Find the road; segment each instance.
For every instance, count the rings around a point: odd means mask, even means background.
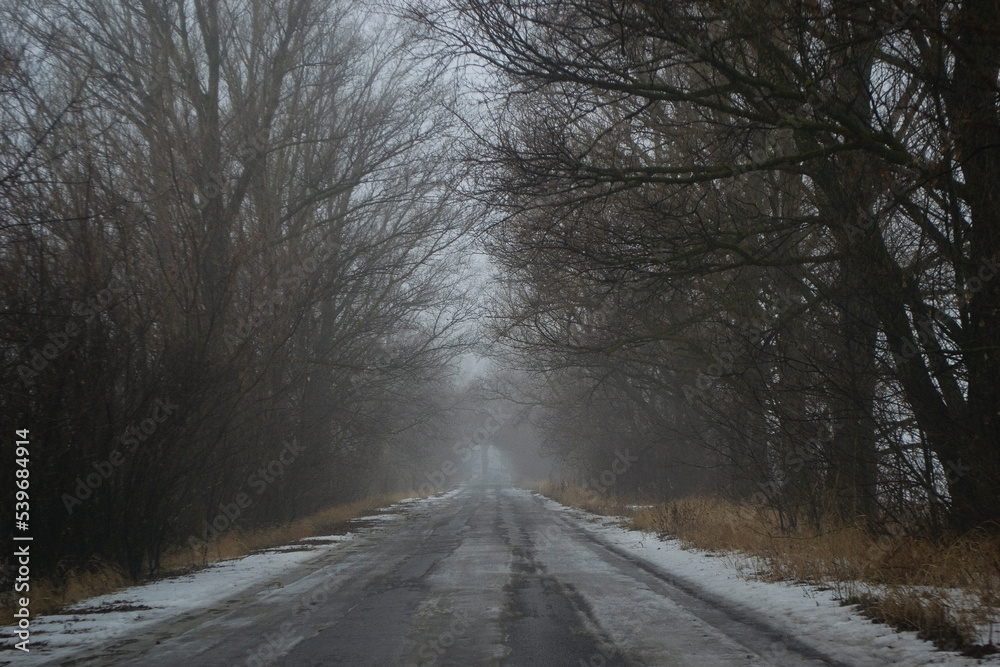
[[[601,543],[574,518],[547,508],[541,498],[518,489],[483,485],[467,487],[433,505],[415,504],[398,519],[284,576],[280,585],[250,591],[201,613],[168,621],[118,643],[60,664],[79,666],[101,664],[158,666],[363,665],[557,666],[642,665],[839,665],[762,622],[749,610],[732,607],[632,556],[623,548]]]

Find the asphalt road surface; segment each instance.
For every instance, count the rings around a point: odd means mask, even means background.
[[[495,485],[468,486],[435,504],[418,503],[403,511],[403,516],[283,576],[281,585],[254,590],[198,614],[166,621],[138,635],[60,665],[220,666],[309,665],[392,666],[473,665],[571,667],[626,665],[838,665],[756,619],[750,610],[728,607],[687,583],[630,556],[626,549],[603,544],[570,516],[546,508],[541,498],[526,492]]]

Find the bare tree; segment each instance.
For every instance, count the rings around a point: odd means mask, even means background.
[[[455,2],[417,9],[416,13],[449,47],[486,65],[498,82],[481,150],[481,195],[505,214],[501,239],[529,261],[556,262],[579,281],[621,286],[645,279],[652,290],[679,290],[703,310],[731,311],[729,322],[717,322],[746,340],[747,323],[763,293],[730,310],[716,298],[734,280],[756,273],[767,283],[801,285],[790,311],[805,319],[783,334],[783,349],[774,346],[770,327],[752,343],[793,362],[802,353],[823,388],[809,406],[791,407],[781,386],[757,383],[786,426],[766,429],[768,442],[806,417],[833,430],[821,449],[823,482],[843,516],[863,516],[876,526],[883,511],[879,475],[889,457],[899,462],[901,449],[925,443],[930,455],[928,492],[946,485],[952,525],[961,528],[998,520],[996,409],[998,403],[996,254],[994,190],[984,175],[995,166],[997,70],[996,7],[971,3],[918,7],[851,3],[739,5],[579,2]],[[819,326],[825,343],[814,347],[792,339]],[[662,327],[622,338],[621,343],[663,338]],[[916,439],[896,409],[907,412],[920,432]],[[702,325],[689,330],[696,341],[705,333]],[[939,475],[947,464],[962,474]],[[929,459],[903,455],[921,466]],[[701,290],[706,279],[721,288]],[[891,410],[885,396],[901,401]]]
[[[261,496],[237,518],[243,527],[285,521],[336,502],[366,494],[385,479],[380,466],[402,459],[391,452],[411,445],[404,433],[444,418],[442,408],[419,418],[406,402],[448,386],[451,358],[466,345],[460,328],[469,316],[461,256],[469,215],[455,203],[455,186],[464,176],[448,156],[454,122],[447,105],[454,96],[434,61],[421,57],[404,26],[375,20],[360,4],[319,0],[281,0],[249,4],[216,0],[70,0],[38,6],[11,1],[3,6],[6,25],[29,58],[5,140],[25,147],[36,176],[11,182],[3,197],[12,222],[4,231],[4,250],[13,261],[3,276],[4,379],[19,389],[4,396],[3,411],[33,422],[48,446],[37,458],[39,531],[51,567],[66,555],[78,562],[96,554],[118,562],[134,576],[156,569],[163,549],[228,529],[237,519],[217,520],[241,493]],[[30,361],[52,333],[64,346],[43,367]]]

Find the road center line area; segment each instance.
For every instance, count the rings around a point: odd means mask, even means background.
[[[36,647],[29,656],[3,656],[10,665],[151,665],[155,666],[372,665],[494,665],[500,667],[634,665],[799,665],[966,664],[966,659],[933,650],[928,643],[871,624],[819,592],[784,585],[747,582],[734,577],[723,587],[725,562],[620,528],[607,519],[566,508],[530,492],[501,485],[471,484],[433,498],[399,504],[348,537],[320,539],[212,567],[192,575],[158,598],[139,587],[82,603],[66,614],[39,620]],[[251,558],[275,561],[250,567]],[[809,612],[832,622],[809,621]],[[169,579],[149,586],[170,587]]]

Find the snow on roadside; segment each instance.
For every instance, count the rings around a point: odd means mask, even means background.
[[[650,564],[674,577],[734,606],[753,610],[769,623],[833,658],[852,665],[953,665],[957,666],[1000,665],[1000,655],[995,654],[982,659],[967,658],[954,652],[939,651],[929,642],[918,639],[915,632],[898,632],[884,624],[876,624],[852,607],[841,606],[834,592],[807,585],[746,580],[738,574],[732,558],[703,550],[685,549],[675,539],[661,540],[655,533],[629,530],[620,526],[624,518],[599,516],[544,498],[545,506],[569,517],[600,540]]]
[[[270,582],[279,587],[282,574],[343,546],[361,534],[378,528],[374,526],[345,534],[307,538],[300,543],[268,549],[241,558],[213,563],[203,570],[137,585],[110,594],[82,600],[63,613],[32,618],[29,654],[13,648],[16,638],[14,625],[0,626],[1,641],[0,665],[30,666],[66,659],[84,647],[90,649],[113,642],[123,636],[135,634],[156,624],[188,614],[197,614],[236,597],[248,590],[265,586]],[[454,495],[455,491],[423,499],[407,499],[381,509],[377,515],[359,517],[359,521],[374,524],[401,518],[399,511],[409,510],[421,504],[434,503]]]

